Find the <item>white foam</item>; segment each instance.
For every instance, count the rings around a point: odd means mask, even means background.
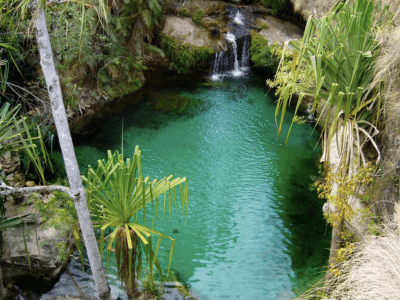
[[[238,11],[235,16],[233,22],[238,25],[244,25],[243,20],[242,22],[242,17],[243,17],[241,13]]]

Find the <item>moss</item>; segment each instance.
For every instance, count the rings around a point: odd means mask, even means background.
[[[261,35],[253,31],[251,34],[252,40],[251,39],[250,56],[252,61],[255,67],[265,68],[267,72],[274,74],[276,72],[282,53],[282,49],[280,45],[276,42],[270,46],[268,45],[268,41]]]
[[[205,15],[203,10],[202,9],[198,9],[200,10],[197,10],[193,16],[193,19],[195,23],[203,27],[204,27],[204,24],[202,23],[202,19],[204,16]]]
[[[182,17],[191,17],[190,11],[189,13],[186,9],[187,8],[183,8],[179,11],[178,15]]]
[[[172,70],[174,70],[181,74],[182,73],[187,73],[191,68],[196,66],[200,63],[205,63],[214,52],[214,50],[209,47],[202,46],[202,47],[191,45],[186,43],[184,44],[179,44],[179,42],[168,36],[161,34],[161,47],[164,51],[166,55],[171,61],[170,68]]]

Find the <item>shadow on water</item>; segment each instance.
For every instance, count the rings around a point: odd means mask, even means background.
[[[310,176],[318,174],[316,157],[307,157],[309,158],[296,159],[296,164],[292,164],[292,167],[288,176],[289,184],[285,184],[284,192],[281,199],[275,202],[276,208],[283,223],[282,234],[286,237],[287,252],[290,256],[292,261],[292,268],[295,275],[291,277],[294,292],[298,295],[302,293],[324,276],[329,255],[329,251],[331,234],[331,227],[327,225],[325,220],[322,215],[323,200],[318,198],[316,191],[311,188],[312,182]]]

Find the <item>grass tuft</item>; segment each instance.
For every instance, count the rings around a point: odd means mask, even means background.
[[[339,266],[342,271],[342,275],[336,278],[336,286],[330,294],[330,298],[335,299],[370,300],[370,299],[379,300],[399,299],[400,291],[399,279],[400,277],[400,237],[398,232],[385,227],[382,231],[381,236],[368,236],[361,242],[356,244],[356,249],[351,259]]]

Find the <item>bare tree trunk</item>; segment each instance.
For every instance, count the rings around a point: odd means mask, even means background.
[[[59,79],[55,69],[51,45],[46,23],[45,15],[42,7],[37,13],[35,22],[37,43],[41,59],[40,62],[47,86],[52,109],[53,116],[57,131],[70,187],[74,194],[74,201],[88,256],[94,280],[97,290],[100,299],[111,299],[110,289],[103,269],[99,251],[92,225],[87,204],[85,191],[83,187],[71,137],[63,101]]]

